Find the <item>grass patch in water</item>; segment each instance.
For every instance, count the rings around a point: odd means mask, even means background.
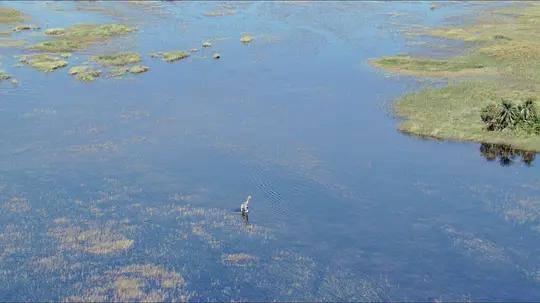
[[[247,44],[251,43],[254,39],[251,35],[247,34],[245,34],[241,36],[240,41],[245,44]]]
[[[66,33],[66,30],[63,28],[49,28],[51,29],[46,29],[44,32],[45,35],[53,36],[57,36],[62,35]]]
[[[128,34],[136,31],[136,28],[130,26],[119,24],[107,24],[103,25],[91,24],[82,24],[66,28],[62,34],[53,35],[55,39],[36,44],[30,47],[31,49],[49,52],[70,52],[84,49],[95,43],[105,41],[114,37]]]
[[[134,241],[125,237],[125,236],[114,230],[109,226],[105,226],[90,228],[85,230],[77,226],[59,226],[49,233],[56,238],[62,249],[87,252],[88,253],[99,255],[116,253],[128,250],[133,246]]]
[[[441,60],[400,56],[383,58],[370,61],[373,65],[396,73],[420,76],[455,78],[445,87],[428,89],[402,97],[395,105],[396,112],[406,120],[398,128],[407,133],[441,139],[466,140],[491,143],[508,144],[520,149],[540,151],[540,135],[516,128],[493,131],[487,129],[480,116],[482,109],[490,103],[499,103],[501,99],[510,100],[525,100],[529,98],[540,99],[540,33],[536,29],[540,27],[540,5],[531,3],[524,6],[514,6],[496,11],[489,12],[489,18],[483,18],[471,26],[460,28],[436,29],[425,31],[428,35],[475,42],[474,47],[462,55]]]
[[[147,66],[139,65],[135,65],[131,67],[130,67],[128,71],[131,73],[136,74],[147,72],[150,68]]]
[[[171,51],[169,52],[159,52],[153,53],[152,52],[151,57],[156,58],[161,58],[165,61],[168,62],[172,62],[188,58],[190,55],[188,52],[184,51]]]
[[[39,30],[40,28],[39,26],[30,24],[20,24],[13,28],[13,31],[16,32],[24,31],[29,30]]]
[[[92,56],[92,60],[104,66],[124,66],[130,64],[137,63],[141,62],[141,58],[140,54],[132,52],[122,52],[113,54],[107,55]]]
[[[96,69],[94,69],[88,66],[75,66],[70,69],[69,72],[70,75],[74,75],[77,79],[81,81],[88,82],[93,81],[101,76],[101,71]]]
[[[67,297],[64,301],[74,301],[78,302],[89,301],[138,301],[161,302],[165,301],[184,302],[188,300],[190,295],[185,291],[185,280],[180,274],[174,271],[170,271],[161,266],[152,264],[134,264],[110,270],[103,273],[94,273],[89,276],[83,287],[76,287],[75,290],[78,294]]]
[[[11,8],[5,7],[0,7],[0,24],[4,24],[15,23],[24,21],[24,15],[19,11]]]
[[[36,54],[34,55],[24,55],[19,58],[19,61],[24,64],[28,65],[38,70],[45,72],[51,72],[60,68],[62,68],[68,65],[68,62],[58,57],[46,54]]]
[[[2,70],[0,70],[0,81],[7,80],[8,80],[12,77],[4,71]]]

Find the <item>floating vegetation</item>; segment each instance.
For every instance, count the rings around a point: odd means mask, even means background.
[[[39,26],[30,24],[21,24],[23,25],[18,25],[15,27],[13,29],[14,32],[17,32],[29,30],[39,30],[40,28]]]
[[[7,80],[11,78],[11,76],[4,71],[2,70],[0,70],[0,81]]]
[[[185,302],[189,299],[190,295],[185,289],[185,280],[180,274],[174,271],[170,271],[161,266],[152,264],[137,264],[122,267],[102,273],[90,275],[88,279],[82,284],[77,285],[73,288],[76,295],[69,296],[64,300],[69,302],[102,301],[136,301],[159,302],[167,301],[180,302]]]
[[[161,58],[165,61],[170,62],[172,62],[188,58],[190,56],[188,52],[182,51],[171,51],[169,52],[160,52],[152,53],[151,56],[155,58]]]
[[[247,266],[251,265],[257,261],[258,259],[257,257],[244,253],[236,253],[232,254],[226,254],[222,255],[222,261],[225,265],[234,266]]]
[[[109,226],[101,226],[87,229],[83,229],[79,226],[58,226],[49,232],[58,242],[61,248],[64,249],[84,252],[98,255],[116,253],[125,251],[132,247],[134,242],[133,240],[127,238]]]
[[[41,71],[46,72],[51,72],[60,68],[62,68],[68,65],[68,62],[58,57],[50,55],[44,54],[36,54],[34,55],[26,55],[20,56],[19,61],[24,64],[29,65],[34,68]]]
[[[104,66],[123,66],[135,63],[141,62],[141,58],[140,54],[132,52],[120,52],[114,54],[106,55],[92,56],[92,60]]]
[[[11,8],[5,7],[0,7],[0,24],[4,24],[21,22],[24,21],[24,15],[19,11]]]
[[[240,41],[245,44],[247,44],[251,43],[254,39],[253,37],[248,34],[245,34],[241,36]]]
[[[128,71],[135,74],[143,73],[149,70],[149,66],[135,65],[131,67],[130,67]]]
[[[88,24],[84,24],[82,25],[75,25],[65,29],[63,34],[59,35],[52,35],[55,39],[36,44],[30,47],[31,49],[50,52],[71,52],[84,49],[95,43],[105,41],[114,37],[128,34],[136,31],[136,28],[120,24],[108,24],[104,25]]]
[[[64,28],[49,28],[51,29],[46,29],[44,32],[44,34],[52,36],[56,36],[63,35],[67,32],[66,31]]]
[[[2,207],[3,209],[13,213],[22,213],[30,211],[30,206],[27,200],[21,197],[13,197],[6,202],[5,202],[3,206]]]
[[[484,143],[480,145],[480,151],[487,161],[493,161],[498,160],[501,166],[508,166],[514,163],[516,157],[521,157],[521,161],[528,166],[532,165],[533,161],[535,160],[536,154],[535,152],[528,151],[516,149],[509,145],[501,144],[496,144]]]
[[[101,76],[101,70],[94,69],[88,66],[75,66],[70,69],[69,72],[70,75],[74,75],[78,80],[86,82],[94,81],[96,79]]]

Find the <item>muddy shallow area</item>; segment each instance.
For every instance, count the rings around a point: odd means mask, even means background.
[[[43,53],[23,45],[0,48],[0,67],[18,83],[0,80],[0,301],[33,300],[102,301],[208,301],[321,300],[332,301],[537,300],[540,296],[540,176],[534,155],[502,146],[435,141],[408,136],[396,131],[397,120],[386,110],[393,100],[403,94],[436,83],[407,76],[391,76],[369,65],[369,59],[400,53],[448,55],[468,46],[450,41],[409,35],[410,28],[449,25],[463,22],[500,3],[450,3],[432,8],[429,2],[94,2],[1,2],[24,13],[26,21],[41,28],[9,33],[10,39],[25,40],[27,46],[58,38],[45,34],[46,29],[67,29],[77,24],[120,24],[131,30],[114,37],[98,37],[67,54],[46,54],[67,62],[67,66],[45,72],[20,63],[20,56]],[[129,52],[137,58],[113,67],[92,60]],[[94,72],[91,81],[81,81],[68,70],[79,65]],[[248,218],[243,218],[237,210],[248,195],[253,195]],[[183,58],[170,61],[160,57],[169,52]],[[133,74],[131,64],[149,68]]]

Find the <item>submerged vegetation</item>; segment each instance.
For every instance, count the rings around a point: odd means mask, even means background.
[[[63,29],[49,29],[47,35],[50,35],[56,39],[36,44],[30,47],[30,49],[51,52],[70,52],[84,49],[97,42],[104,41],[113,37],[127,34],[136,31],[136,28],[120,24],[107,24],[103,25],[91,24],[82,24]]]
[[[532,116],[525,118],[518,112],[524,110],[535,116],[536,112],[527,110],[536,107],[540,89],[540,33],[536,30],[540,24],[540,5],[533,3],[521,6],[515,6],[490,12],[488,17],[478,20],[476,24],[467,27],[425,30],[422,34],[449,39],[454,39],[475,43],[472,48],[462,55],[445,59],[418,58],[409,56],[396,56],[377,59],[370,62],[375,66],[397,73],[419,76],[453,78],[446,87],[438,88],[429,88],[422,91],[404,96],[395,104],[396,112],[406,119],[399,127],[403,132],[442,139],[469,140],[481,142],[508,144],[521,149],[540,151],[540,133],[536,119]],[[494,105],[491,100],[528,100],[527,104],[506,102]]]
[[[36,54],[34,55],[25,55],[20,57],[19,60],[22,63],[30,66],[38,70],[45,72],[51,72],[60,68],[67,66],[68,62],[58,57],[50,55],[44,54]]]

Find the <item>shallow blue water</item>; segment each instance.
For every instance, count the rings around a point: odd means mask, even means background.
[[[139,51],[151,71],[124,79],[101,79],[91,83],[78,82],[62,70],[46,74],[24,67],[11,67],[22,50],[1,48],[3,67],[20,81],[18,88],[2,82],[0,89],[0,200],[4,205],[0,213],[0,244],[0,300],[62,300],[76,295],[90,301],[97,292],[107,300],[115,299],[114,284],[122,268],[136,264],[153,264],[181,274],[186,281],[182,288],[164,288],[159,281],[146,283],[143,292],[162,291],[168,301],[178,299],[181,293],[195,300],[327,300],[331,301],[386,300],[536,300],[540,299],[540,176],[535,161],[529,167],[517,159],[508,167],[484,159],[477,144],[432,141],[407,136],[396,131],[399,121],[388,114],[388,105],[399,95],[432,83],[416,79],[388,75],[369,66],[369,58],[408,52],[441,55],[455,53],[459,45],[439,40],[439,47],[414,44],[424,38],[404,36],[404,29],[421,26],[442,26],[472,20],[474,15],[500,3],[455,3],[431,11],[427,2],[316,2],[312,3],[232,2],[233,15],[209,17],[203,14],[224,4],[215,2],[155,2],[143,7],[120,2],[94,3],[5,2],[24,11],[43,27],[67,26],[76,23],[123,22],[136,25],[139,32],[73,55],[69,65],[87,60],[89,55],[117,50]],[[81,235],[69,241],[63,232],[69,230],[77,234],[77,230],[111,230],[135,241],[128,250],[104,254],[90,254]],[[193,54],[189,59],[171,64],[149,57],[149,52],[196,48],[209,38],[213,46]],[[248,225],[235,210],[248,194],[254,195]],[[29,202],[29,210],[12,212],[6,205],[12,197],[22,197]],[[248,253],[254,261],[240,266],[226,262],[227,254]],[[240,34],[249,32],[256,38],[249,46],[239,43]],[[42,39],[35,33],[21,33],[32,39]],[[220,61],[209,58],[216,51],[222,55]],[[53,258],[52,267],[38,265]],[[523,211],[530,214],[524,219],[515,215]],[[65,218],[71,223],[59,224],[57,218]]]

